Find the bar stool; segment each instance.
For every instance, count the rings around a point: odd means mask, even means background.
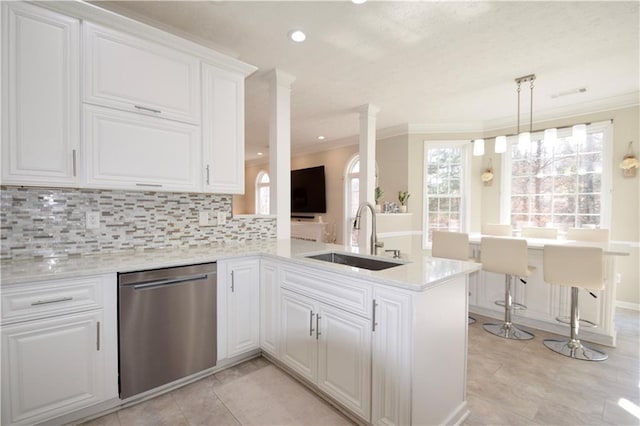
[[[511,237],[513,234],[512,226],[508,224],[502,224],[484,223],[481,228],[481,235],[502,236],[507,236]]]
[[[434,257],[445,258],[464,261],[470,261],[475,262],[475,259],[469,259],[469,241],[468,234],[459,232],[439,231],[434,230],[432,233],[432,256]],[[468,316],[468,324],[472,324],[476,322],[475,318]]]
[[[536,238],[553,239],[557,239],[558,232],[557,228],[532,227],[523,227],[521,233],[522,237],[527,238]]]
[[[590,242],[609,242],[609,230],[602,228],[569,228],[567,232],[567,240],[572,240]]]
[[[481,237],[481,259],[483,271],[505,274],[505,295],[504,306],[505,314],[503,323],[494,324],[494,323],[484,325],[485,330],[499,337],[516,340],[527,340],[532,339],[534,335],[518,328],[511,322],[512,310],[517,308],[526,310],[526,307],[513,302],[511,291],[513,277],[525,277],[530,275],[532,271],[528,264],[527,243],[525,239],[507,238]],[[495,303],[501,306],[501,301]]]
[[[601,361],[606,360],[608,356],[604,353],[594,349],[583,346],[578,338],[579,324],[580,320],[578,302],[578,286],[585,288],[590,291],[598,291],[604,289],[603,276],[603,252],[601,248],[593,247],[578,247],[551,245],[545,245],[543,249],[543,257],[544,279],[547,283],[552,284],[571,287],[570,330],[570,338],[566,340],[555,340],[549,339],[543,341],[544,345],[551,350],[567,357],[590,361]]]

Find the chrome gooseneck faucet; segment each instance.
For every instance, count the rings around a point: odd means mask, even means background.
[[[359,205],[354,222],[353,227],[356,230],[360,230],[360,223],[362,211],[366,206],[371,210],[372,218],[372,230],[370,240],[370,251],[372,255],[376,255],[376,249],[383,246],[383,243],[378,243],[377,239],[376,230],[376,219],[375,208],[370,202],[364,202]]]

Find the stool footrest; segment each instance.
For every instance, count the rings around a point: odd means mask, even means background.
[[[579,323],[584,326],[590,328],[597,328],[598,324],[594,322],[587,320],[583,319],[579,319]],[[557,318],[556,316],[556,321],[566,324],[571,324],[571,317],[569,316],[558,316]]]
[[[580,341],[576,339],[574,340],[568,339],[570,340],[544,340],[543,342],[546,347],[555,352],[570,358],[578,359],[588,361],[603,361],[608,358],[607,354],[594,349],[583,346]]]
[[[526,331],[517,328],[514,324],[510,323],[492,323],[490,324],[484,324],[483,327],[485,330],[499,337],[514,340],[529,340],[534,338],[534,335]]]
[[[515,310],[527,310],[527,306],[526,305],[514,302],[512,302],[512,309]],[[505,304],[504,300],[498,300],[494,302],[496,306],[497,305],[503,307],[505,306]]]

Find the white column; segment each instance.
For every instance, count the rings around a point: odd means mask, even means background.
[[[270,206],[271,214],[276,214],[277,239],[289,239],[291,234],[291,220],[290,216],[291,210],[290,202],[291,138],[291,85],[295,81],[295,77],[275,68],[268,74],[270,115],[269,126],[269,154],[270,164],[269,168],[270,184]]]
[[[366,104],[361,106],[357,109],[360,115],[359,153],[360,165],[360,174],[359,178],[360,192],[360,203],[367,201],[375,205],[374,191],[376,184],[375,170],[376,130],[376,118],[379,108],[371,104]],[[370,249],[369,245],[371,232],[371,222],[368,209],[363,211],[361,226],[359,234],[359,248],[365,248],[368,254]]]

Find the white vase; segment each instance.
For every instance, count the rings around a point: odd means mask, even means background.
[[[399,208],[399,212],[402,213],[407,213],[407,206],[405,205],[401,205]]]
[[[375,209],[376,213],[380,213],[382,210],[382,208],[380,204],[376,204],[375,207]]]

